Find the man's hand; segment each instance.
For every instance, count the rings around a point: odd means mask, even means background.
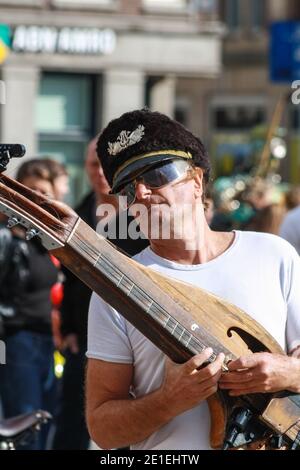
[[[229,372],[222,374],[219,384],[220,388],[230,390],[228,395],[235,396],[254,393],[271,393],[283,390],[289,390],[296,393],[300,393],[300,361],[298,358],[275,354],[265,353],[255,353],[248,356],[243,356],[238,359],[227,364]]]
[[[168,406],[172,411],[174,416],[194,407],[217,391],[218,387],[218,381],[221,375],[222,365],[225,357],[224,354],[220,354],[215,361],[202,369],[198,370],[208,359],[213,353],[212,348],[207,348],[202,353],[195,356],[183,364],[177,364],[168,359],[166,360],[165,377],[161,389],[164,399],[167,399]]]
[[[68,349],[70,350],[72,354],[78,354],[79,350],[78,341],[78,336],[75,334],[70,334],[66,336],[63,341],[63,350]]]

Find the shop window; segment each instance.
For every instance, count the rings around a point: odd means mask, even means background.
[[[264,1],[260,0],[220,0],[221,15],[225,23],[230,31],[234,31],[242,29],[250,30],[256,32],[262,30],[266,25],[266,5]]]
[[[70,176],[71,193],[68,202],[73,205],[77,203],[87,190],[88,186],[84,172],[84,159],[86,146],[93,134],[92,107],[94,96],[94,77],[87,75],[55,74],[47,73],[42,76],[36,109],[36,127],[39,138],[39,154],[52,157],[66,165]]]
[[[299,132],[300,128],[300,111],[299,106],[298,106],[295,105],[291,107],[291,127],[293,131],[295,131]]]
[[[188,127],[189,123],[189,111],[191,107],[191,104],[189,98],[185,96],[177,96],[176,98],[174,114],[175,120],[179,122],[183,125],[187,127]]]
[[[199,13],[208,14],[215,13],[217,9],[217,6],[218,0],[190,0],[189,3],[189,7],[191,12],[194,13]]]
[[[239,0],[225,0],[225,9],[224,14],[225,18],[225,22],[228,27],[231,31],[234,30],[238,29],[240,25],[240,8],[241,6]]]
[[[257,106],[250,107],[240,105],[242,106],[222,106],[214,108],[213,119],[213,125],[215,129],[220,130],[244,130],[250,129],[260,124],[264,121],[265,115],[264,108]]]
[[[266,23],[266,18],[265,1],[261,0],[251,0],[251,17],[252,15],[251,22],[251,26],[253,30],[258,30],[258,31],[265,27]]]
[[[211,148],[211,153],[214,158],[214,168],[216,176],[228,176],[234,174],[248,173],[252,168],[257,157],[261,153],[264,143],[264,138],[266,130],[266,102],[263,97],[255,96],[216,96],[211,103],[211,127],[212,131]]]

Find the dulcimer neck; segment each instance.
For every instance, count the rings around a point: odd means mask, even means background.
[[[208,361],[213,362],[219,352],[226,350],[208,331],[199,327],[184,304],[180,304],[166,292],[161,284],[163,277],[154,271],[139,264],[118,250],[102,236],[98,234],[79,218],[63,248],[59,248],[52,251],[57,258],[89,287],[120,313],[158,347],[173,360],[180,363],[184,362],[192,356],[201,352],[207,347],[213,347],[214,353]]]

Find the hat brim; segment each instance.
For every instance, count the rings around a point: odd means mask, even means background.
[[[134,177],[135,177],[141,173],[139,171],[143,172],[148,170],[151,167],[159,163],[162,163],[166,161],[173,160],[181,159],[186,160],[190,158],[188,157],[185,158],[177,155],[167,154],[161,153],[161,154],[150,156],[149,157],[137,160],[131,163],[118,174],[114,181],[112,186],[111,193],[113,194],[117,193],[120,189]]]

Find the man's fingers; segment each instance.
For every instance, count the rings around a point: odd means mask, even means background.
[[[237,359],[232,361],[227,364],[229,371],[234,371],[244,369],[250,369],[257,366],[258,364],[258,357],[254,354],[247,356],[243,356]]]
[[[220,353],[217,357],[215,361],[203,369],[201,369],[198,373],[198,379],[199,383],[200,383],[209,379],[212,378],[219,380],[221,376],[222,372],[222,367],[225,357],[224,353]]]
[[[225,386],[225,385],[233,383],[238,383],[238,384],[252,381],[254,376],[252,372],[240,371],[242,372],[233,372],[223,373],[221,378],[220,380],[220,384]]]
[[[189,375],[195,371],[202,365],[206,362],[213,353],[213,352],[212,348],[206,348],[203,352],[194,356],[184,364],[184,368],[187,375]]]

